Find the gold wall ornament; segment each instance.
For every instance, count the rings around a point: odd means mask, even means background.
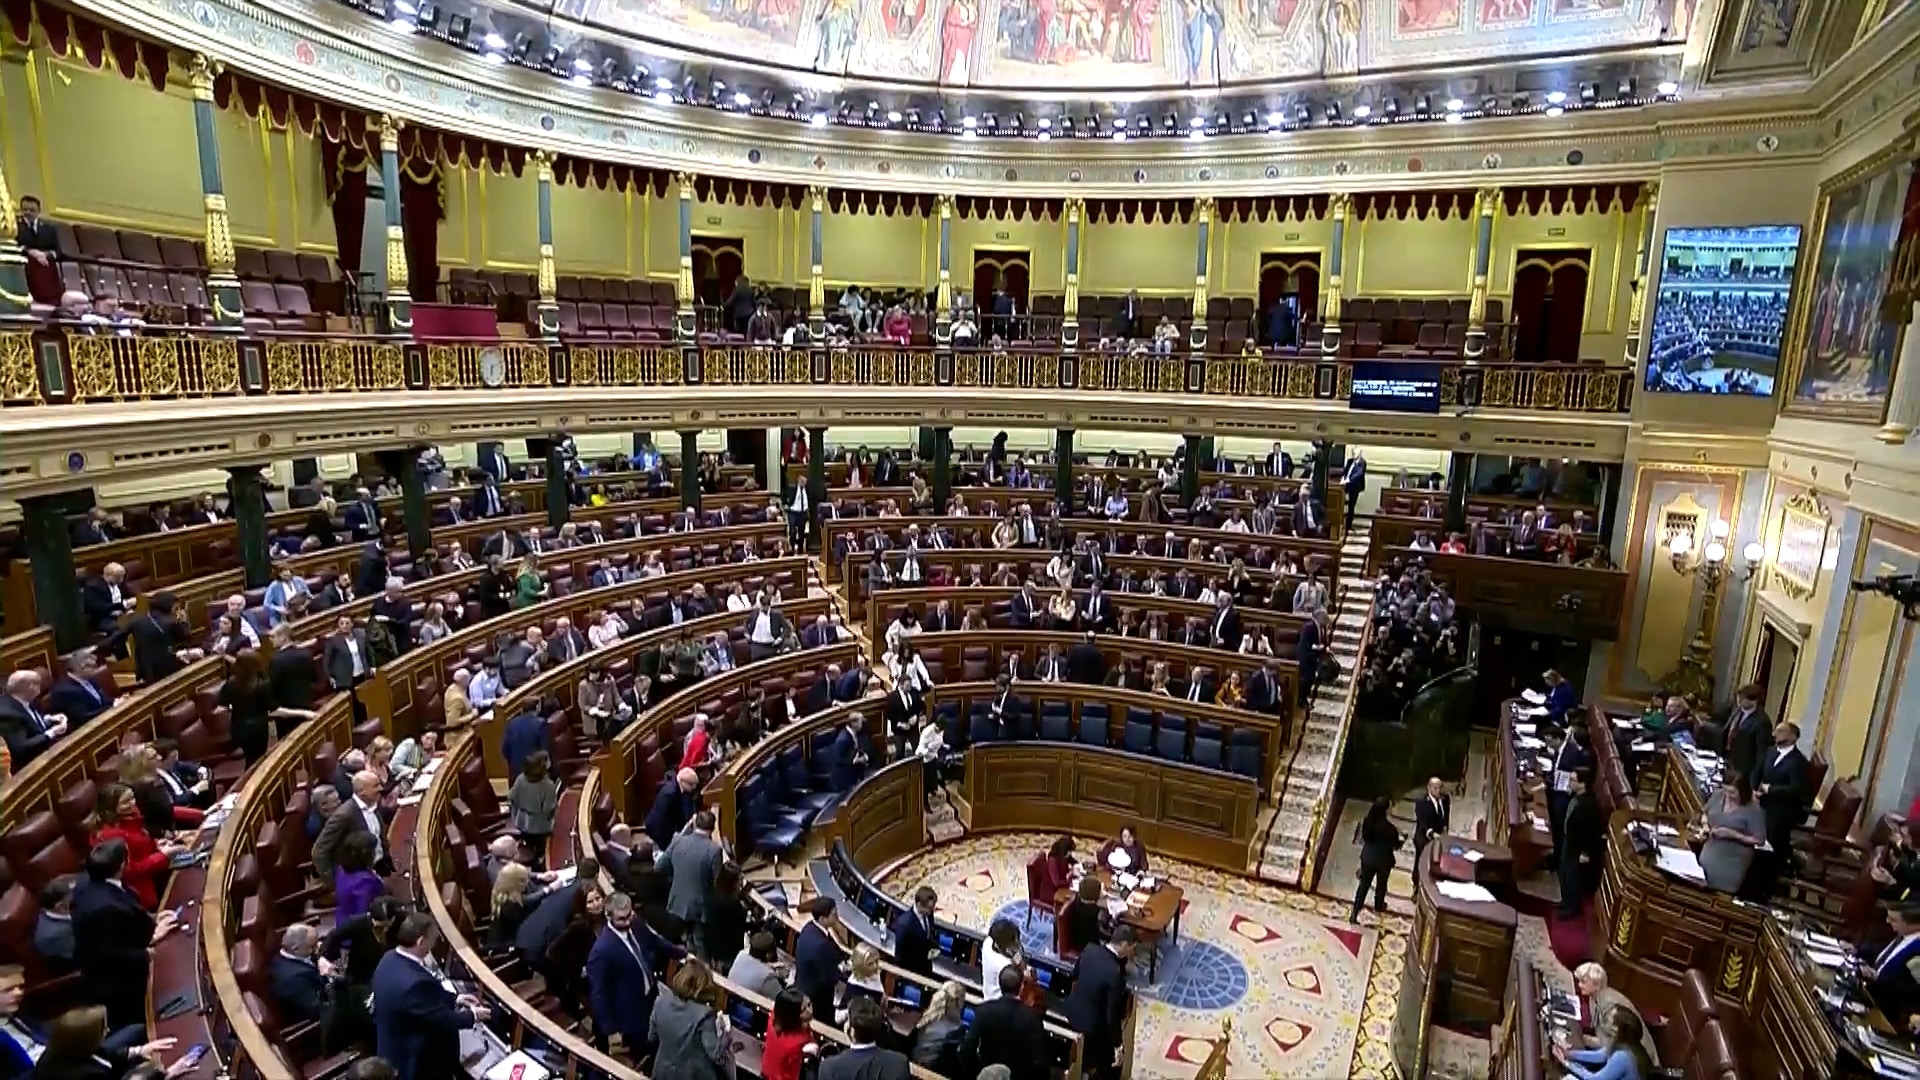
[[[39,404],[43,401],[35,363],[31,335],[24,332],[9,332],[0,335],[0,401],[7,403]]]
[[[1635,915],[1633,908],[1624,905],[1618,910],[1612,937],[1613,946],[1617,949],[1625,951],[1630,948],[1633,938]]]
[[[205,247],[210,277],[231,277],[235,267],[235,254],[227,203],[225,195],[217,193],[203,195],[205,222]]]
[[[68,332],[67,337],[69,362],[73,373],[75,400],[120,398],[124,394],[112,346],[114,338]]]
[[[190,57],[188,69],[190,87],[192,96],[195,100],[211,102],[214,100],[214,86],[215,80],[222,70],[221,65],[203,53],[196,52]]]
[[[532,161],[535,166],[536,179],[539,183],[550,184],[554,181],[554,172],[553,165],[555,157],[551,152],[541,149],[533,152]]]
[[[1812,597],[1816,591],[1831,528],[1831,518],[1817,494],[1807,489],[1787,500],[1782,506],[1777,531],[1777,543],[1770,569],[1772,582],[1784,593],[1795,600],[1804,602]]]
[[[186,341],[188,347],[197,346],[200,392],[213,395],[235,394],[241,392],[238,344],[232,338],[222,337],[210,340]]]
[[[389,301],[404,300],[408,297],[410,280],[405,244],[403,226],[398,224],[387,225],[386,262],[387,287],[386,291]]]
[[[1745,953],[1730,948],[1725,951],[1721,982],[1721,990],[1736,995],[1746,981],[1748,965]]]
[[[554,248],[552,243],[540,243],[538,251],[537,274],[537,291],[539,299],[543,303],[555,301],[557,294],[557,275]]]
[[[302,359],[302,343],[269,338],[265,345],[265,363],[270,391],[274,393],[299,393],[305,388]]]
[[[379,120],[379,148],[382,154],[397,153],[399,133],[404,126],[404,121],[390,114],[382,114]]]
[[[349,392],[354,389],[354,368],[351,351],[346,344],[339,342],[330,342],[321,347],[318,364],[321,385],[326,391]]]
[[[9,184],[6,177],[4,161],[0,161],[0,251],[10,250],[17,244],[18,234],[17,219]]]

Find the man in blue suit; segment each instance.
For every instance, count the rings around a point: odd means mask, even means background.
[[[551,753],[545,716],[540,713],[536,702],[529,701],[523,707],[522,711],[508,722],[502,734],[501,749],[509,770],[508,776],[517,778],[523,770],[524,761],[536,750]]]
[[[871,675],[870,662],[863,657],[836,680],[832,688],[832,698],[834,702],[852,701],[864,695]]]
[[[1547,708],[1548,720],[1555,725],[1565,724],[1568,711],[1576,705],[1578,701],[1576,690],[1557,670],[1549,669],[1542,675],[1547,688],[1545,707]]]
[[[645,819],[645,832],[652,838],[659,849],[664,850],[687,824],[699,808],[698,788],[700,778],[692,768],[682,768],[672,777],[663,782]]]
[[[450,1080],[463,1075],[460,1062],[459,1031],[486,1022],[490,1011],[471,995],[457,995],[443,985],[430,956],[439,936],[432,914],[417,911],[403,918],[396,932],[397,947],[381,958],[373,976],[371,1004],[375,1022],[377,1055],[392,1064],[400,1080]]]
[[[858,732],[863,720],[857,713],[851,716],[847,724],[841,728],[835,736],[831,745],[833,757],[829,770],[833,788],[842,792],[849,791],[865,772],[868,758],[861,747]]]
[[[606,926],[590,950],[585,971],[589,992],[589,1003],[596,1031],[602,1040],[617,1033],[636,1062],[647,1055],[650,1045],[651,1019],[661,973],[669,961],[683,958],[686,951],[659,938],[643,921],[636,918],[631,898],[616,892],[605,901]]]
[[[1135,948],[1133,928],[1122,925],[1116,929],[1108,942],[1092,944],[1084,950],[1076,964],[1073,987],[1064,1005],[1067,1024],[1082,1036],[1084,1075],[1091,1080],[1105,1080],[1118,1075],[1116,1060],[1122,1032],[1122,1021],[1129,1006],[1130,993],[1126,981],[1126,970]]]
[[[1349,513],[1353,513],[1360,497],[1366,487],[1366,462],[1363,454],[1356,450],[1353,455],[1346,460],[1342,483],[1346,497],[1346,504],[1349,509]]]
[[[902,912],[893,920],[890,929],[893,940],[893,953],[895,961],[900,967],[929,979],[933,979],[934,925],[933,918],[937,905],[937,894],[933,888],[923,885],[914,894],[912,908]]]
[[[805,909],[811,920],[799,931],[794,950],[794,985],[811,999],[816,1016],[834,1016],[835,990],[841,979],[848,954],[835,937],[839,923],[836,902],[832,897],[816,896]]]

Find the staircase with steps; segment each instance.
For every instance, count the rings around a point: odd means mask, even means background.
[[[1279,806],[1254,869],[1258,878],[1293,886],[1301,886],[1315,823],[1315,809],[1329,799],[1352,704],[1352,689],[1374,596],[1374,584],[1365,571],[1371,523],[1363,519],[1352,521],[1342,545],[1337,583],[1339,605],[1333,612],[1331,650],[1342,671],[1316,692],[1289,763],[1284,762],[1273,780]],[[1337,820],[1338,807],[1326,811]]]

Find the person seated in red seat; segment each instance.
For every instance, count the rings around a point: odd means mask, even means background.
[[[903,306],[896,304],[887,313],[882,325],[883,336],[891,342],[904,346],[911,343],[912,330],[911,317]]]
[[[1100,866],[1127,871],[1138,875],[1146,872],[1148,863],[1146,849],[1131,826],[1123,826],[1118,836],[1107,841],[1098,851],[1097,861]],[[1117,852],[1125,854],[1126,860],[1120,865],[1115,867],[1112,856]]]
[[[1075,843],[1071,837],[1061,837],[1052,844],[1042,864],[1043,873],[1046,879],[1040,892],[1041,897],[1050,898],[1071,886],[1074,872]]]
[[[134,790],[123,783],[110,783],[101,788],[90,824],[89,843],[95,847],[110,840],[118,839],[126,845],[127,859],[122,879],[127,890],[148,912],[157,909],[161,883],[167,874],[172,856],[185,848],[171,841],[156,841],[144,823]]]

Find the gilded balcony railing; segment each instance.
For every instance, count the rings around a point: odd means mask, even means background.
[[[419,342],[393,338],[307,335],[241,335],[191,331],[128,336],[0,330],[0,402],[10,406],[221,396],[499,389],[695,387],[819,387],[1095,392],[1108,395],[1165,395],[1216,399],[1344,403],[1351,395],[1355,361],[1311,356],[1069,353],[1056,351],[937,350],[913,347],[800,348],[600,342],[491,341]],[[1438,375],[1440,406],[1562,413],[1619,414],[1629,411],[1635,382],[1633,369],[1582,364],[1467,364],[1459,359],[1394,359],[1396,365],[1429,365]]]

